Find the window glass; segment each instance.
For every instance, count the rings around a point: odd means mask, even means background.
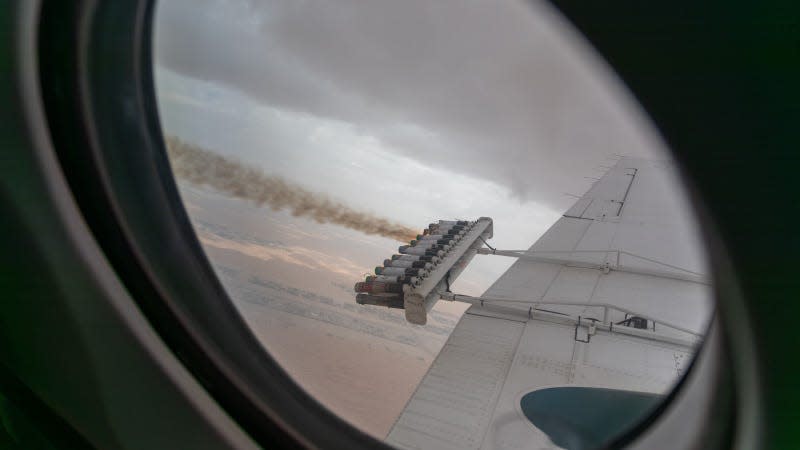
[[[527,434],[532,426],[518,395],[558,384],[638,392],[649,400],[668,392],[689,365],[712,311],[702,241],[664,145],[630,96],[598,57],[549,6],[533,2],[172,0],[157,7],[154,47],[158,104],[169,155],[185,207],[218,277],[255,335],[298,384],[357,428],[397,446],[425,446],[411,441],[424,434],[413,426],[478,430],[480,437],[452,432],[473,444],[513,441],[536,445],[569,445],[547,433]],[[403,309],[360,304],[354,291],[388,259],[438,220],[474,221],[482,217],[492,218],[491,252],[474,256],[427,315],[425,325],[410,324]],[[480,418],[458,419],[468,393],[486,410]],[[632,422],[648,408],[631,408]],[[479,365],[483,351],[496,356]],[[599,402],[597,412],[616,402]]]

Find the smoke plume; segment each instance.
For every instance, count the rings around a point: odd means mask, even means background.
[[[174,174],[179,178],[198,185],[206,185],[232,196],[252,202],[260,206],[267,204],[274,210],[289,209],[294,216],[311,218],[319,223],[332,223],[368,234],[384,236],[403,242],[414,238],[419,233],[412,228],[377,217],[371,214],[355,210],[322,194],[314,192],[275,176],[269,176],[258,170],[209,151],[184,142],[174,137],[167,137],[167,147]]]

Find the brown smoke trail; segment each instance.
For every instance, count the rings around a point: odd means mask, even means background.
[[[206,185],[225,193],[242,199],[251,201],[260,206],[266,204],[274,210],[290,209],[293,215],[311,218],[320,223],[333,223],[368,234],[384,236],[404,242],[414,238],[418,233],[412,228],[377,217],[371,214],[358,211],[326,197],[322,194],[313,192],[275,176],[269,176],[258,170],[209,151],[181,141],[173,137],[167,137],[167,147],[174,174],[180,178],[195,184]]]

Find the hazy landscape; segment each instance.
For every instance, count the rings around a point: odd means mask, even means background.
[[[406,323],[402,311],[355,304],[352,285],[391,253],[399,243],[390,239],[365,235],[332,225],[324,225],[225,196],[208,188],[181,183],[182,195],[199,237],[218,275],[248,324],[268,350],[300,385],[333,411],[363,430],[379,438],[384,437],[458,320],[465,306],[460,304],[440,304],[435,310],[427,326],[421,327]]]

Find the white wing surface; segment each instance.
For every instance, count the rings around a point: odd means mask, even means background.
[[[535,425],[521,405],[522,397],[545,388],[574,386],[606,388],[657,394],[667,392],[688,364],[711,316],[710,287],[706,278],[702,248],[670,162],[622,158],[528,250],[497,251],[497,255],[475,257],[515,257],[519,258],[479,299],[451,294],[450,298],[472,302],[386,439],[396,447],[417,449],[522,448],[554,448],[565,444]]]

